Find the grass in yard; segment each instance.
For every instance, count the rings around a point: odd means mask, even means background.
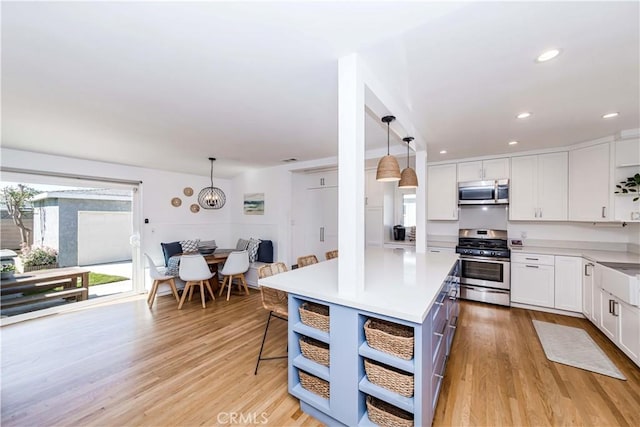
[[[89,272],[89,286],[93,286],[116,282],[127,280],[129,280],[129,278],[121,276],[114,275],[102,274],[93,272]]]

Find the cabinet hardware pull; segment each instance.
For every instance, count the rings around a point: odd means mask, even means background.
[[[536,265],[524,265],[528,268],[536,268],[536,269],[540,267]]]
[[[457,328],[458,316],[456,316],[452,319],[454,319],[454,322],[450,324],[449,323],[449,327],[455,329]]]
[[[528,260],[532,260],[537,261],[540,259],[536,258],[531,258],[527,257],[524,259]]]
[[[617,313],[616,312],[616,304],[618,304],[617,301],[613,300],[612,303],[613,301],[612,308],[612,314],[617,317],[620,315]]]
[[[590,273],[589,275],[588,268],[591,264],[585,264],[584,270],[584,274],[585,276],[590,277],[591,275]]]
[[[443,337],[444,333],[436,332],[434,332],[434,336],[435,335],[439,337]]]
[[[543,216],[543,212],[542,208],[539,208],[539,218],[542,218]]]
[[[612,304],[614,301],[610,299],[609,300],[609,313],[612,314],[613,314],[613,311]]]
[[[602,208],[602,212],[601,214],[602,218],[606,218],[606,208],[604,205]]]
[[[324,227],[320,227],[320,242],[324,242]]]

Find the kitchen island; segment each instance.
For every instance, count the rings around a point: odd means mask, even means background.
[[[426,426],[431,424],[458,318],[457,298],[459,290],[457,254],[441,253],[418,254],[409,250],[372,248],[365,252],[365,288],[349,294],[338,292],[338,258],[259,280],[261,285],[289,292],[288,355],[288,391],[299,399],[302,410],[330,425],[373,425],[366,402],[379,408],[368,408],[382,416],[401,417],[406,425]],[[364,329],[376,324],[393,325],[412,334],[413,341],[409,354],[394,354],[367,339]],[[328,363],[314,361],[314,352],[303,354],[310,347],[329,352]],[[311,310],[314,317],[326,320],[326,327],[310,324],[304,318]],[[385,381],[391,378],[399,379],[404,391],[393,390]],[[374,366],[381,375],[373,379],[365,373],[365,365]],[[391,334],[389,343],[406,342],[406,338],[395,338]],[[313,307],[322,308],[319,312],[313,312]],[[407,392],[407,384],[414,384]],[[382,333],[383,344],[386,334]]]

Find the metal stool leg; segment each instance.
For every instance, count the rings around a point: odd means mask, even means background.
[[[268,319],[262,341],[257,361],[255,370],[253,375],[257,375],[257,373],[260,361],[265,360],[281,359],[289,356],[288,355],[263,358],[261,358],[269,327],[270,321],[272,316],[283,320],[287,321],[287,319],[277,315],[272,313],[274,312],[270,310]],[[288,341],[287,343],[287,352],[288,350]]]

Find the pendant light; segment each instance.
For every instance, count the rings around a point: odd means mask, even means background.
[[[198,196],[198,202],[201,207],[205,209],[220,209],[225,205],[226,201],[226,197],[224,192],[219,188],[213,186],[213,162],[217,159],[210,157],[209,159],[211,163],[211,170],[210,175],[211,181],[211,185],[202,189]]]
[[[382,182],[399,181],[401,177],[399,165],[395,157],[391,156],[389,153],[389,133],[390,123],[396,118],[393,116],[384,116],[381,120],[386,123],[388,132],[387,137],[387,143],[388,153],[379,162],[377,167],[376,180]]]
[[[402,139],[407,143],[407,167],[401,171],[401,178],[399,182],[399,188],[418,188],[418,181],[416,173],[414,169],[409,167],[409,161],[410,143],[415,138],[411,137],[406,137]]]

